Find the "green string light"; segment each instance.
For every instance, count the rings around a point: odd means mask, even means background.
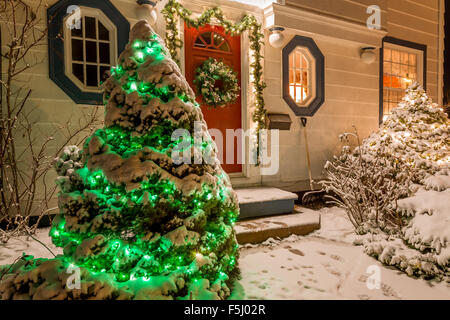
[[[87,164],[91,157],[88,142],[84,149],[86,160],[84,168],[76,170],[76,175],[80,177],[79,184],[71,195],[74,200],[62,209],[66,218],[52,226],[50,233],[55,244],[65,248],[67,262],[72,261],[72,256],[81,244],[85,245],[100,235],[102,239],[92,250],[93,254],[77,261],[77,266],[85,268],[95,275],[102,273],[112,274],[116,282],[139,281],[150,281],[161,275],[168,276],[175,272],[183,276],[187,283],[194,280],[207,279],[212,283],[220,277],[224,281],[229,281],[227,273],[233,270],[230,266],[233,260],[227,257],[236,255],[234,235],[230,230],[231,220],[237,216],[238,209],[234,204],[230,204],[229,194],[224,184],[226,177],[224,173],[214,173],[216,185],[203,185],[190,195],[184,194],[177,180],[164,178],[160,173],[150,172],[146,176],[136,178],[134,189],[130,190],[124,183],[112,183],[110,172],[99,170],[89,170]],[[138,152],[160,154],[168,154],[179,141],[171,141],[170,133],[179,128],[169,120],[163,119],[146,131],[135,134],[135,128],[126,128],[116,125],[99,130],[95,133],[105,145],[103,152],[119,155],[123,160]],[[181,100],[199,106],[195,101],[191,101],[186,93],[176,93],[175,87],[142,81],[134,70],[143,63],[157,59],[167,59],[168,55],[162,47],[157,36],[153,35],[149,41],[139,40],[132,44],[132,58],[137,62],[132,66],[117,66],[111,69],[112,76],[127,94],[137,92],[144,102],[155,97],[165,102],[177,97]],[[191,218],[195,227],[189,227],[189,232],[196,232],[201,236],[195,240],[187,240],[182,244],[176,244],[164,236],[182,221]],[[195,264],[195,255],[198,251],[213,262],[202,267]],[[202,148],[210,147],[212,140],[202,143]],[[204,170],[200,167],[195,170]]]

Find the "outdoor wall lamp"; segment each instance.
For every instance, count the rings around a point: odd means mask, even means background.
[[[148,24],[153,25],[156,23],[157,19],[157,13],[155,8],[156,4],[156,1],[146,0],[136,0],[137,4],[139,4],[138,10],[137,14],[139,19],[145,19],[150,23]]]
[[[362,61],[367,64],[372,64],[376,59],[375,47],[365,47],[361,49],[360,56]]]
[[[282,27],[273,27],[268,30],[271,32],[271,33],[269,37],[269,42],[273,48],[280,48],[283,46],[284,42],[284,36],[282,33],[285,29]]]

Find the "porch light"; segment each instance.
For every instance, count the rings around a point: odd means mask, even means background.
[[[366,48],[362,48],[361,51],[360,56],[362,61],[367,64],[371,64],[376,60],[375,47],[364,47]]]
[[[139,19],[144,19],[148,21],[151,26],[152,24],[152,26],[156,23],[157,19],[157,13],[155,8],[156,4],[156,1],[146,0],[136,0],[137,4],[139,4],[137,15]]]
[[[283,46],[284,42],[284,36],[282,33],[282,31],[286,30],[282,27],[273,27],[268,30],[271,32],[271,33],[269,37],[269,42],[273,48],[280,48]]]

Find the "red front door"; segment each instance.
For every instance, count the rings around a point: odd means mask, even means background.
[[[196,74],[195,70],[206,60],[211,57],[222,61],[226,64],[231,67],[238,73],[239,85],[241,84],[240,36],[231,36],[225,33],[224,28],[219,26],[212,26],[208,25],[199,29],[189,28],[185,23],[185,62],[186,78],[193,89],[197,92],[196,87],[193,82]],[[241,95],[234,103],[222,108],[220,107],[214,109],[202,103],[201,96],[197,94],[197,100],[200,104],[204,117],[209,129],[218,129],[222,133],[223,139],[222,147],[216,139],[219,151],[218,157],[221,161],[223,169],[228,173],[242,172],[242,162],[238,154],[238,148],[241,148],[241,141],[234,137],[234,143],[228,142],[231,147],[227,148],[227,143],[226,130],[230,129],[234,130],[241,129]],[[230,159],[231,157],[230,153],[234,154],[234,161],[227,161],[227,152]]]

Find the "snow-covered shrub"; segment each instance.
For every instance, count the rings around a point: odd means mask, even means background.
[[[374,152],[369,152],[365,143],[361,144],[356,132],[341,135],[341,139],[345,144],[342,153],[326,164],[325,169],[328,180],[322,182],[329,195],[330,202],[346,210],[350,220],[359,232],[363,232],[368,228],[375,226],[384,229],[400,229],[403,225],[403,221],[398,209],[397,202],[392,200],[408,196],[411,192],[409,188],[412,168],[403,166],[389,151],[387,147],[382,145]],[[350,145],[351,136],[358,140],[358,147],[352,151]]]
[[[61,156],[55,159],[54,163],[54,167],[58,175],[56,182],[57,184],[63,192],[71,192],[77,184],[79,184],[82,182],[78,175],[75,174],[75,170],[77,170],[83,167],[82,156],[82,151],[76,146],[68,146],[63,149]]]
[[[407,89],[405,98],[385,121],[380,129],[362,142],[352,152],[347,143],[342,153],[324,167],[329,179],[324,184],[327,190],[337,195],[332,201],[347,211],[358,232],[365,233],[356,243],[364,246],[365,252],[387,265],[395,266],[409,275],[430,278],[450,279],[450,180],[449,121],[447,115],[427,97],[426,93],[417,83]]]
[[[384,264],[394,266],[412,276],[428,278],[435,278],[450,281],[450,170],[443,170],[425,179],[425,186],[420,187],[418,191],[412,196],[398,201],[398,206],[406,225],[396,234],[389,235],[379,230],[373,229],[368,233],[360,237],[355,244],[363,246],[366,253],[376,258]]]
[[[392,236],[379,232],[364,235],[354,241],[354,245],[362,245],[366,254],[372,256],[384,264],[389,266],[393,266],[403,271],[410,276],[421,277],[427,279],[436,278],[442,280],[449,280],[449,264],[443,264],[439,263],[439,258],[434,254],[430,252],[424,253],[414,249],[405,244],[404,240],[397,236]]]
[[[406,95],[399,104],[385,120],[378,131],[369,136],[363,143],[367,148],[371,155],[381,148],[385,148],[391,154],[404,166],[413,168],[411,180],[416,183],[423,184],[424,180],[428,177],[443,169],[450,167],[450,123],[447,115],[438,105],[433,103],[419,84],[415,83],[406,90]]]
[[[331,202],[345,209],[356,228],[369,225],[379,227],[386,230],[396,226],[397,231],[407,223],[398,206],[398,200],[410,196],[417,188],[416,184],[425,184],[428,178],[441,170],[449,167],[450,156],[449,145],[449,121],[447,115],[430,100],[421,86],[416,83],[407,89],[406,95],[398,106],[385,120],[379,130],[360,143],[357,133],[347,134],[341,136],[346,143],[341,154],[326,164],[325,170],[328,180],[323,182],[325,189],[336,196],[331,196]],[[351,150],[349,143],[349,136],[356,136],[358,143],[355,149]]]
[[[405,216],[412,217],[407,225],[402,232],[404,240],[411,246],[423,252],[430,252],[436,256],[436,263],[442,266],[450,266],[450,170],[443,170],[434,176],[428,178],[426,186],[420,188],[414,196],[399,201],[399,207]]]

